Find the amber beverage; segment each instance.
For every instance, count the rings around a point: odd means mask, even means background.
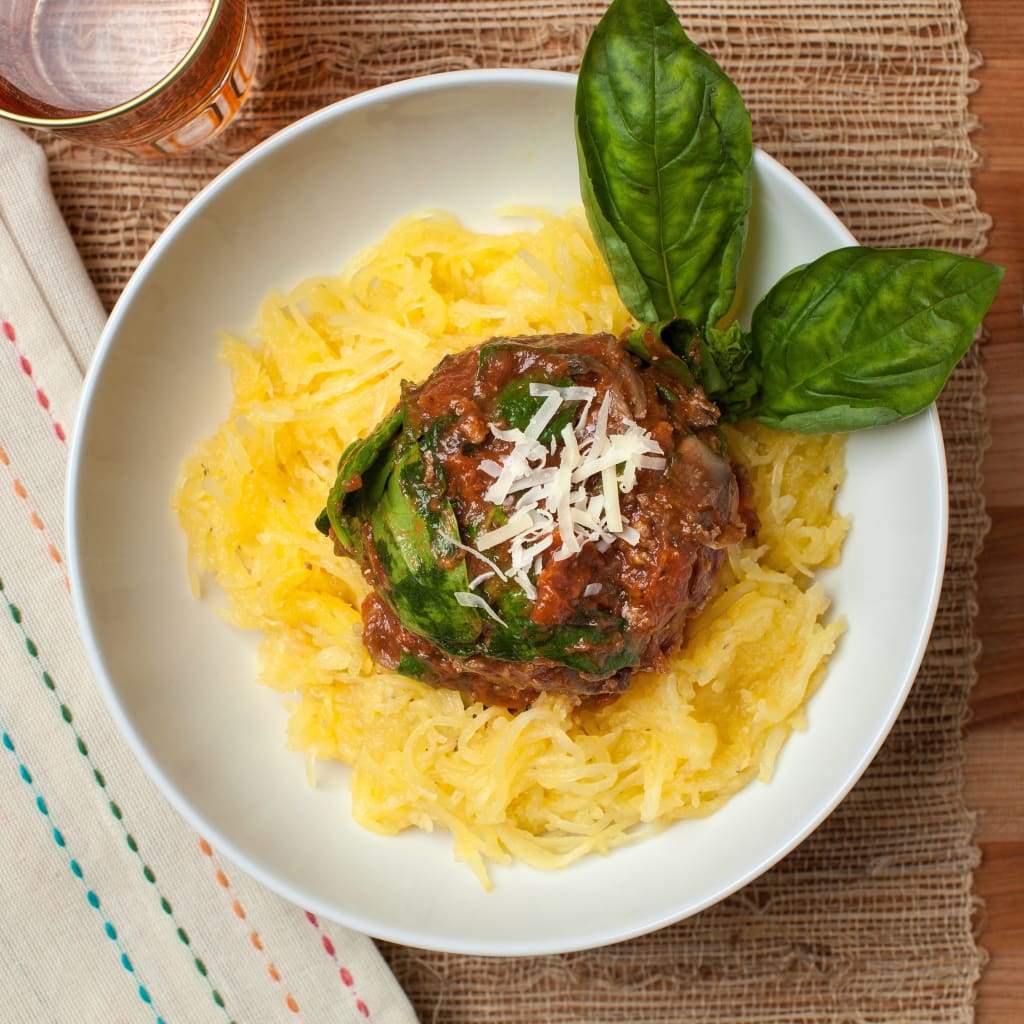
[[[230,123],[252,89],[258,53],[256,32],[243,0],[6,0],[0,13],[0,117],[100,146],[126,149],[151,157],[180,153],[209,141]]]

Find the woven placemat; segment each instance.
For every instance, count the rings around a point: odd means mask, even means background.
[[[976,559],[986,526],[979,465],[986,438],[982,371],[973,352],[947,388],[941,406],[949,465],[952,509],[948,567],[934,635],[912,696],[877,761],[837,812],[801,847],[771,872],[712,910],[659,933],[603,950],[532,960],[484,960],[384,946],[384,952],[425,1022],[735,1022],[961,1022],[972,1018],[973,988],[984,959],[972,936],[973,818],[964,805],[962,730],[978,647],[974,632]],[[970,59],[958,0],[696,0],[680,8],[686,28],[735,76],[750,107],[758,143],[798,174],[831,205],[865,244],[938,246],[975,254],[983,249],[987,227],[971,188]],[[207,180],[251,146],[297,117],[353,92],[404,77],[460,68],[507,65],[573,69],[605,0],[361,0],[257,0],[252,6],[264,39],[261,87],[236,126],[207,151],[157,165],[48,140],[54,190],[102,297],[109,304],[168,220]]]

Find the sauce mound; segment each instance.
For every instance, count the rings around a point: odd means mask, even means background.
[[[366,502],[354,544],[338,548],[357,557],[372,591],[363,603],[364,642],[379,664],[435,684],[461,688],[484,703],[523,708],[544,692],[564,693],[577,701],[622,693],[635,671],[658,667],[682,641],[687,620],[705,603],[727,547],[747,535],[738,481],[717,428],[718,411],[697,386],[661,368],[679,362],[645,362],[631,354],[614,334],[597,334],[494,339],[445,359],[418,388],[406,387],[400,407],[403,425],[369,482],[353,478],[342,500],[376,484],[386,502],[391,486],[380,481],[389,472],[409,500],[400,523]],[[467,588],[452,595],[421,586],[411,602],[405,591],[402,529],[414,534],[417,504],[423,509],[422,531],[430,532],[431,516],[449,515],[447,535],[439,528],[435,546],[441,570],[465,567]],[[448,611],[475,607],[475,636],[435,627]],[[421,615],[423,603],[437,603],[434,613]],[[648,335],[645,351],[662,344]],[[409,473],[409,451],[417,473]]]

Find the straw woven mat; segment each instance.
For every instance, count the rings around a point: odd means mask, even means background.
[[[968,357],[941,400],[953,503],[946,582],[930,649],[909,701],[877,761],[843,804],[809,840],[767,875],[711,910],[653,935],[607,949],[535,960],[486,960],[385,946],[384,952],[425,1022],[627,1022],[938,1022],[969,1021],[983,956],[972,935],[972,870],[979,859],[962,793],[962,725],[975,671],[975,560],[987,526],[979,469],[986,438],[983,375],[976,352]],[[695,0],[679,7],[688,31],[736,78],[752,112],[757,141],[817,191],[865,244],[938,246],[973,253],[983,250],[988,221],[978,210],[970,183],[972,62],[958,0]],[[401,1],[257,0],[252,4],[263,39],[261,87],[227,135],[199,154],[155,164],[48,140],[54,189],[103,300],[111,304],[142,256],[170,219],[207,180],[259,141],[298,117],[340,97],[396,79],[453,69],[504,65],[575,69],[590,28],[606,4],[601,0],[412,0]]]

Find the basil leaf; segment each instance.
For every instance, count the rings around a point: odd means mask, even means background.
[[[752,344],[750,335],[743,332],[738,322],[733,321],[728,328],[720,330],[712,326],[707,327],[700,341],[701,369],[702,383],[707,394],[719,404],[726,418],[739,418],[748,410],[759,390],[760,372],[752,358]]]
[[[615,0],[595,29],[583,58],[576,91],[576,127],[582,195],[590,226],[627,308],[642,324],[683,317],[700,326],[717,321],[732,306],[751,197],[752,141],[750,119],[737,88],[719,66],[687,37],[667,0]]]
[[[811,433],[854,430],[883,424],[919,412],[935,400],[955,365],[966,351],[994,297],[1004,268],[952,253],[924,249],[880,250],[855,246],[834,251],[781,279],[755,309],[751,327],[752,359],[761,377],[749,414],[775,428]]]
[[[429,522],[418,509],[416,497],[410,496],[403,484],[413,476],[422,456],[417,444],[413,441],[397,457],[382,494],[370,516],[374,548],[387,580],[384,596],[392,606],[405,627],[446,649],[460,648],[472,643],[480,633],[482,622],[476,610],[458,605],[454,593],[469,591],[468,573],[464,557],[451,569],[441,564],[434,550],[438,530],[453,530],[457,537],[457,523],[449,502],[442,502],[435,522]]]
[[[350,551],[357,552],[362,544],[357,517],[347,513],[356,505],[371,509],[384,484],[384,478],[372,482],[377,485],[368,489],[367,476],[376,463],[389,455],[391,442],[399,432],[403,419],[401,409],[396,409],[379,423],[367,437],[349,444],[340,457],[335,482],[330,491],[326,506],[316,520],[316,528],[326,536],[332,526],[338,541]],[[357,476],[364,478],[361,487],[352,492],[349,488]]]

